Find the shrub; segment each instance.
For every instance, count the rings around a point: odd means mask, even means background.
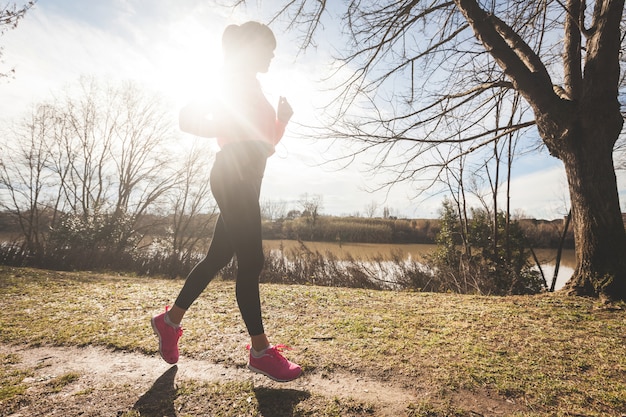
[[[502,295],[509,294],[532,294],[540,292],[544,287],[539,272],[534,270],[529,262],[530,252],[521,228],[517,222],[510,222],[507,228],[505,214],[497,213],[495,233],[491,217],[483,210],[472,210],[472,216],[466,227],[467,233],[462,233],[463,224],[450,203],[444,200],[441,218],[441,228],[437,238],[438,247],[434,255],[428,261],[435,275],[439,291],[449,291],[463,293],[472,293]]]

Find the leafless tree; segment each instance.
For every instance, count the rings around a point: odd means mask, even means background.
[[[379,204],[375,201],[371,201],[370,203],[366,205],[364,209],[365,215],[366,217],[370,218],[374,218],[375,215],[378,210]]]
[[[33,7],[37,0],[29,1],[18,7],[18,5],[14,2],[12,3],[0,4],[0,36],[8,30],[16,28],[19,22],[25,15],[27,11]],[[7,71],[5,70],[0,71],[0,79],[8,77],[14,73],[14,68]],[[2,63],[3,48],[0,45],[0,63]]]
[[[624,0],[595,0],[590,8],[585,0],[413,0],[367,2],[347,0],[340,4],[310,0],[291,0],[278,9],[275,19],[303,32],[303,49],[315,45],[314,39],[325,36],[321,29],[338,21],[331,18],[339,14],[345,38],[334,44],[338,51],[335,79],[339,80],[337,110],[326,129],[329,137],[356,141],[360,146],[358,153],[374,150],[376,157],[371,163],[394,177],[383,185],[415,180],[430,170],[440,171],[447,161],[436,161],[429,157],[435,148],[465,142],[464,152],[481,152],[491,143],[516,131],[524,133],[526,147],[541,146],[563,162],[568,180],[576,245],[577,267],[567,287],[572,293],[626,300],[626,236],[620,211],[613,154],[624,121],[618,98],[625,79],[620,76],[620,53],[625,48],[622,33]],[[522,111],[529,108],[534,115],[504,127],[492,123],[498,98],[512,103],[519,94],[523,99]],[[462,138],[448,128],[452,120],[464,126]],[[513,112],[514,105],[499,110]]]
[[[104,114],[113,119],[115,139],[111,149],[111,158],[115,166],[114,183],[117,194],[113,199],[115,207],[114,217],[128,219],[135,230],[139,219],[150,210],[154,210],[157,203],[178,182],[182,180],[191,181],[185,176],[181,176],[179,167],[173,166],[173,152],[167,150],[174,135],[173,127],[177,125],[172,117],[168,117],[165,106],[158,97],[148,93],[132,83],[126,83],[110,91],[113,114]],[[196,160],[188,159],[182,167],[186,170],[187,163],[199,162],[197,155]],[[201,185],[199,194],[205,196],[206,185]],[[123,236],[121,242],[127,241],[128,236]],[[130,232],[131,228],[125,229]]]
[[[139,219],[151,210],[156,211],[157,203],[178,181],[172,155],[167,149],[167,143],[172,138],[174,125],[156,96],[152,96],[129,84],[108,86],[86,77],[79,84],[79,91],[37,106],[31,116],[23,121],[12,135],[8,135],[1,158],[0,188],[3,208],[15,214],[21,225],[26,243],[40,244],[42,231],[46,231],[41,222],[42,216],[46,212],[47,226],[54,230],[65,230],[68,239],[85,236],[87,229],[101,234],[103,240],[100,244],[122,250],[131,240],[140,241],[142,232]]]
[[[110,195],[113,181],[112,146],[116,139],[117,115],[121,110],[113,103],[118,101],[113,91],[106,91],[95,79],[82,78],[79,84],[79,92],[68,94],[57,101],[56,119],[63,127],[55,138],[58,142],[56,149],[60,152],[56,155],[60,188],[64,197],[63,211],[72,213],[83,218],[85,221],[96,213],[110,210]]]
[[[302,217],[304,217],[308,225],[310,230],[311,240],[313,240],[314,233],[323,205],[323,196],[318,194],[314,195],[309,195],[307,192],[300,197],[299,204],[302,209]]]
[[[286,217],[287,209],[287,203],[284,201],[277,201],[269,199],[266,199],[261,202],[261,208],[262,218],[272,221],[273,220],[281,219]]]
[[[107,243],[118,245],[119,250],[128,244],[130,238],[139,234],[138,221],[175,182],[176,178],[166,148],[167,141],[172,138],[174,123],[167,117],[163,105],[157,97],[147,94],[133,84],[107,85],[88,76],[80,80],[78,93],[72,92],[57,101],[56,122],[58,127],[51,147],[56,150],[50,167],[57,175],[60,194],[57,210],[77,218],[84,224],[105,214],[108,227],[116,228],[114,240]]]
[[[14,132],[15,136],[13,141],[4,141],[0,148],[0,208],[12,214],[20,228],[27,248],[32,251],[36,251],[43,243],[42,231],[45,227],[46,220],[45,215],[50,202],[54,200],[49,191],[55,187],[55,179],[53,174],[48,168],[53,158],[48,145],[50,134],[53,130],[54,116],[54,109],[46,105],[41,105],[34,108],[23,120],[18,129]]]
[[[200,247],[200,243],[207,241],[211,234],[210,228],[213,222],[218,207],[211,196],[209,181],[210,168],[208,164],[214,153],[206,146],[193,146],[186,154],[182,156],[176,176],[179,181],[167,192],[170,202],[168,210],[171,214],[172,219],[169,231],[171,242],[172,258],[173,264],[171,270],[173,276],[180,271],[179,264],[190,264],[195,252],[204,250],[204,246]]]
[[[323,196],[318,194],[312,195],[306,193],[300,196],[299,205],[302,210],[302,215],[310,217],[314,219],[318,218],[323,207]]]

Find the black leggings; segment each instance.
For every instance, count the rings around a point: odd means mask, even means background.
[[[175,302],[178,307],[187,310],[203,291],[221,269],[227,265],[235,254],[237,259],[236,300],[250,336],[264,334],[261,312],[259,285],[259,277],[264,264],[261,229],[261,218],[259,200],[262,179],[268,154],[267,146],[260,142],[248,141],[226,145],[217,155],[210,177],[211,190],[220,210],[213,237],[207,254],[191,271]]]

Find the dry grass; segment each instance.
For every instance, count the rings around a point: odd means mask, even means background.
[[[262,293],[266,327],[273,341],[294,346],[290,357],[302,364],[306,372],[332,375],[335,371],[345,371],[382,381],[389,381],[417,391],[428,389],[439,399],[438,403],[410,405],[406,415],[471,415],[455,407],[454,398],[458,392],[487,392],[521,405],[527,416],[620,416],[626,406],[626,314],[621,305],[610,308],[589,299],[566,297],[558,294],[518,297],[488,297],[448,294],[379,291],[263,284]],[[157,346],[149,326],[149,318],[173,300],[181,285],[179,281],[85,273],[68,273],[0,267],[0,342],[42,345],[99,345],[154,355]],[[242,366],[246,363],[243,348],[247,340],[235,302],[233,282],[216,281],[199,299],[185,319],[185,334],[181,342],[182,355],[210,361],[218,360],[228,366]],[[354,403],[341,403],[333,399],[299,398],[301,410],[296,415],[376,415],[356,398]],[[12,366],[0,371],[3,387],[0,405],[24,394],[23,376],[29,372]],[[204,387],[225,403],[248,394],[253,388],[244,384]],[[237,405],[243,409],[240,415],[263,415],[256,400]],[[183,386],[175,394],[177,401],[204,401]],[[13,364],[20,361],[11,357],[2,360]]]

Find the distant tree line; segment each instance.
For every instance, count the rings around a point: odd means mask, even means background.
[[[288,239],[294,240],[330,242],[387,243],[404,244],[408,243],[421,244],[435,244],[441,228],[441,219],[395,219],[355,217],[320,216],[315,227],[311,228],[306,216],[300,216],[295,218],[285,218],[263,221],[263,235],[265,239],[272,240]],[[529,247],[538,248],[558,248],[564,223],[563,219],[552,220],[520,219],[515,222],[524,235]],[[574,249],[573,235],[571,231],[566,236],[564,248]]]
[[[441,230],[441,219],[411,219],[350,217],[323,215],[319,217],[315,229],[311,227],[305,216],[300,214],[296,217],[263,220],[263,238],[267,240],[293,240],[344,243],[416,244],[436,244],[438,235]],[[564,223],[563,219],[552,220],[520,219],[515,221],[530,248],[558,248]],[[136,223],[136,229],[142,231],[141,236],[153,243],[171,237],[172,227],[177,221],[174,214],[163,216],[151,214],[139,218]],[[188,218],[188,229],[194,231],[196,250],[201,250],[211,239],[216,214],[196,213],[192,218]],[[21,229],[13,213],[5,211],[0,213],[0,232],[7,236],[18,236],[22,240]],[[53,215],[40,215],[41,236],[51,229]],[[565,236],[564,248],[569,249],[575,248],[571,229]],[[202,230],[205,236],[197,236],[197,230]]]
[[[327,242],[392,243],[434,243],[437,230],[437,220],[385,219],[350,217],[320,216],[316,223],[315,227],[311,227],[309,219],[304,215],[293,219],[281,219],[263,222],[263,230],[264,238],[274,240],[280,239]]]

